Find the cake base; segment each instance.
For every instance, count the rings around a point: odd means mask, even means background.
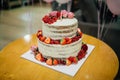
[[[63,73],[69,75],[73,77],[81,67],[91,53],[92,51],[95,47],[94,45],[87,44],[88,48],[87,53],[85,57],[79,61],[78,62],[77,64],[72,64],[68,66],[67,65],[61,66],[63,65],[50,66],[45,63],[39,61],[35,59],[33,52],[30,50],[25,53],[22,55],[20,56],[23,58],[36,63],[41,65],[52,69]]]

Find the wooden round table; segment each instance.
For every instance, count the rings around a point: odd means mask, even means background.
[[[69,76],[59,72],[51,69],[29,61],[22,58],[20,56],[24,53],[30,49],[31,45],[37,45],[37,40],[36,35],[27,35],[24,37],[16,40],[12,42],[5,47],[0,51],[0,80],[113,80],[115,77],[118,71],[119,66],[119,62],[117,57],[114,51],[108,45],[101,41],[100,40],[88,35],[84,34],[83,37],[83,41],[89,44],[91,44],[95,46],[95,48],[82,66],[74,77]]]

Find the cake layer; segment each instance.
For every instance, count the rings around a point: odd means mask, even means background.
[[[42,54],[43,56],[57,58],[67,58],[71,56],[75,56],[76,57],[77,56],[79,51],[80,51],[82,44],[82,38],[79,39],[79,40],[70,44],[63,45],[57,44],[58,45],[54,44],[47,44],[43,42],[42,43],[39,39],[38,42],[38,46],[39,50]]]
[[[74,19],[66,19],[58,20],[52,24],[49,24],[43,23],[42,27],[43,35],[43,36],[50,37],[52,39],[61,39],[65,37],[70,37],[71,38],[75,36],[77,31],[78,23],[77,19],[73,18]]]

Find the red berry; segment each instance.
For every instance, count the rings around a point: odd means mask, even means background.
[[[60,59],[59,62],[59,64],[65,65],[66,63],[66,61]]]
[[[40,38],[38,37],[42,36],[42,30],[39,30],[37,33],[37,37]]]
[[[85,56],[85,51],[84,50],[80,50],[80,52],[79,52],[77,57],[79,61],[81,59]]]
[[[51,24],[50,20],[47,20],[47,23],[50,24]]]
[[[74,56],[73,63],[77,63],[78,62],[78,58],[76,56],[75,58]]]
[[[57,20],[57,17],[55,17],[51,18],[55,21]]]
[[[74,42],[78,40],[79,40],[80,37],[78,36],[76,36],[72,38],[72,42]]]
[[[60,44],[60,40],[54,40],[54,44]]]
[[[72,63],[74,59],[74,57],[71,56],[67,59],[70,60]]]
[[[58,11],[57,14],[57,18],[60,18],[61,14],[62,13]]]
[[[50,21],[50,17],[47,15],[43,17],[42,20],[46,23],[48,23]]]
[[[54,44],[54,42],[51,38],[50,44]]]
[[[40,41],[45,42],[43,41],[47,38],[44,36],[40,36],[39,39]]]
[[[58,64],[58,60],[56,59],[54,59],[53,62],[54,65],[57,65]]]
[[[83,43],[82,48],[85,52],[88,50],[88,46],[85,44],[84,45]]]
[[[83,56],[79,55],[77,56],[78,60],[82,59],[82,57]]]
[[[62,40],[61,38],[60,44],[65,45],[66,44],[66,40],[63,38]]]
[[[51,39],[48,37],[43,41],[48,44],[51,42]]]
[[[69,66],[72,62],[68,59],[66,59],[66,65]]]
[[[48,59],[44,57],[44,62],[48,61],[46,60]]]
[[[40,61],[43,62],[44,60],[43,55],[42,57],[42,53],[41,55],[40,53],[36,55],[35,58]]]
[[[51,67],[52,63],[52,58],[50,58],[46,60],[46,64],[50,65]]]
[[[72,40],[71,38],[65,38],[67,44],[69,44],[73,41]]]

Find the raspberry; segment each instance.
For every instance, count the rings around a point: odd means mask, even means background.
[[[88,50],[88,46],[85,44],[84,45],[83,43],[82,48],[85,52]]]
[[[60,44],[60,40],[54,40],[54,44]]]
[[[48,23],[50,21],[50,17],[47,15],[43,17],[42,20],[46,23]]]
[[[63,65],[67,64],[65,63],[67,62],[63,60],[59,60],[59,63]]]
[[[76,36],[72,38],[72,42],[76,42],[75,41],[79,40],[80,36]]]
[[[58,11],[57,14],[57,18],[60,18],[61,14],[62,13]]]
[[[80,52],[79,52],[77,57],[79,61],[81,59],[85,56],[85,51],[84,50],[80,50]]]
[[[51,18],[55,21],[57,20],[57,17],[55,17]]]
[[[74,57],[71,57],[71,56],[67,59],[70,60],[72,63],[74,61]]]
[[[51,38],[50,44],[54,44],[54,42]]]

